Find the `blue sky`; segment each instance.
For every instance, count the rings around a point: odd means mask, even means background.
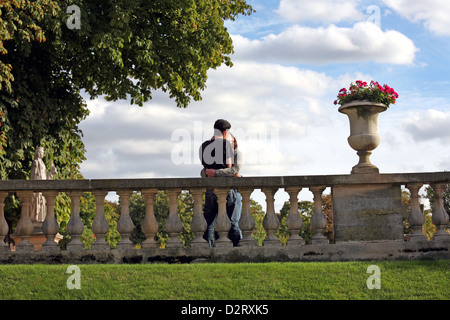
[[[235,21],[226,23],[235,45],[232,69],[224,66],[209,72],[207,86],[202,101],[192,103],[187,109],[178,109],[173,101],[161,92],[156,92],[153,99],[142,107],[130,106],[128,101],[107,102],[101,98],[87,101],[91,114],[81,125],[87,150],[87,159],[81,166],[82,173],[89,179],[104,178],[197,177],[201,167],[197,157],[198,145],[211,134],[214,121],[219,118],[227,118],[246,158],[242,171],[243,176],[348,174],[358,158],[347,142],[349,127],[346,116],[339,113],[333,102],[339,90],[356,80],[373,80],[392,86],[400,95],[398,102],[379,116],[380,146],[374,150],[371,161],[379,167],[381,173],[439,171],[450,170],[450,0],[317,0],[313,1],[293,0],[254,0],[249,2],[256,11],[253,15],[240,17]]]
[[[336,76],[346,72],[363,72],[372,74],[377,77],[385,78],[398,88],[424,88],[434,95],[442,93],[448,97],[448,91],[438,85],[449,84],[450,58],[450,27],[448,22],[442,25],[443,33],[432,32],[426,26],[433,17],[424,20],[414,18],[408,19],[381,1],[372,0],[366,1],[317,1],[310,6],[329,6],[334,3],[338,8],[340,3],[354,4],[355,10],[362,17],[355,17],[355,20],[345,19],[332,23],[315,19],[286,21],[280,12],[280,1],[251,1],[258,12],[250,17],[242,17],[237,21],[229,24],[230,31],[234,34],[240,34],[250,39],[260,39],[271,34],[278,34],[295,25],[313,28],[326,28],[332,25],[344,28],[350,28],[356,23],[366,21],[377,13],[373,11],[366,11],[372,6],[379,8],[380,18],[379,23],[382,31],[394,30],[402,34],[412,41],[418,50],[415,54],[414,60],[409,64],[401,64],[389,63],[385,64],[375,63],[369,59],[358,62],[335,63],[332,58],[320,65],[305,62],[295,64],[296,66],[310,69]],[[434,6],[436,15],[446,10],[446,18],[450,19],[450,7],[445,0],[440,1],[410,1],[424,4],[423,8]],[[300,3],[306,1],[281,1],[287,3]],[[421,12],[419,9],[416,15],[420,16]],[[260,26],[257,30],[251,26]],[[443,4],[439,9],[439,2]]]
[[[308,2],[295,0],[289,1],[260,1],[256,0],[250,2],[258,12],[248,17],[242,17],[236,21],[228,24],[231,33],[241,35],[249,39],[258,40],[271,35],[276,35],[293,26],[299,26],[313,28],[326,28],[332,25],[344,28],[350,28],[356,23],[366,21],[377,14],[373,10],[367,11],[371,6],[379,7],[379,25],[382,31],[394,30],[400,33],[412,41],[417,49],[413,61],[404,64],[388,63],[375,63],[370,59],[354,62],[335,62],[332,56],[321,64],[315,64],[300,61],[292,64],[300,68],[306,68],[336,76],[348,72],[358,72],[369,73],[378,78],[384,78],[397,88],[416,90],[421,89],[434,96],[441,94],[448,97],[449,93],[443,86],[450,83],[449,75],[450,67],[450,38],[450,6],[445,0],[437,1],[410,1],[424,4],[417,11],[416,16],[420,17],[422,7],[435,7],[431,14],[441,14],[443,10],[447,19],[442,25],[443,33],[434,32],[425,26],[434,19],[431,15],[428,19],[412,18],[408,19],[384,2],[375,0],[363,1],[317,1],[303,7],[330,7],[330,14],[333,10],[333,6],[339,9],[340,4],[352,4],[361,17],[350,18],[336,21],[332,23],[326,20],[301,17],[296,19],[287,20],[280,11],[280,3],[303,3]],[[325,10],[324,15],[329,15]]]

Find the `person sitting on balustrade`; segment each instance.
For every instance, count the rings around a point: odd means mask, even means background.
[[[227,121],[219,118],[214,125],[214,135],[211,139],[204,142],[200,148],[200,156],[203,166],[201,173],[201,177],[212,177],[229,176],[240,177],[241,162],[241,153],[237,146],[237,141],[233,135],[228,132],[232,125]],[[238,246],[240,239],[242,239],[242,232],[239,227],[242,205],[242,197],[236,189],[231,189],[227,196],[227,214],[231,222],[231,228],[228,235],[234,246]],[[214,229],[214,223],[218,213],[218,208],[217,197],[211,189],[208,189],[205,194],[205,199],[204,216],[207,223],[207,229],[203,237],[208,241],[210,247],[214,247],[214,241],[218,236]]]

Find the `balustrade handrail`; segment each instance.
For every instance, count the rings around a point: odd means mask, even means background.
[[[392,183],[406,185],[409,183],[421,183],[425,184],[442,183],[450,183],[450,172],[444,171],[442,172],[404,173],[379,174],[322,175],[296,176],[258,176],[237,178],[233,177],[198,178],[174,178],[100,179],[54,180],[0,180],[0,191],[14,191],[31,190],[36,192],[48,190],[57,190],[62,192],[79,190],[86,192],[96,190],[137,190],[153,188],[163,189],[166,188],[179,188],[183,189],[198,188],[240,188],[249,187],[255,189],[267,187],[271,187],[282,188],[292,186],[300,186],[304,187],[317,186],[323,186],[331,187],[337,185],[368,184],[381,184]]]
[[[191,247],[204,247],[208,245],[202,238],[206,225],[203,218],[202,195],[207,189],[213,189],[218,198],[218,214],[215,224],[215,228],[222,238],[216,245],[230,246],[231,241],[225,240],[231,222],[227,219],[226,196],[230,188],[237,188],[242,196],[242,215],[239,225],[243,231],[242,246],[253,246],[257,244],[251,236],[255,223],[250,211],[250,196],[254,189],[261,189],[266,197],[266,214],[262,225],[268,234],[263,246],[281,245],[275,234],[279,227],[279,221],[274,209],[274,194],[283,187],[290,197],[290,211],[286,222],[291,235],[286,245],[306,244],[299,234],[302,227],[302,219],[298,213],[297,198],[300,191],[307,188],[314,196],[314,212],[311,218],[312,244],[329,243],[324,234],[327,220],[322,210],[322,193],[328,186],[334,190],[343,188],[353,196],[353,192],[369,187],[369,192],[374,185],[381,190],[387,185],[395,187],[387,197],[398,202],[395,193],[399,192],[399,186],[404,185],[411,191],[411,212],[408,218],[413,231],[411,241],[426,240],[421,231],[424,222],[418,199],[418,192],[423,185],[431,185],[436,193],[432,219],[437,229],[434,239],[449,241],[450,235],[444,230],[450,221],[443,205],[443,196],[446,185],[450,183],[450,172],[438,172],[378,174],[323,175],[305,176],[268,176],[246,177],[184,178],[118,179],[43,180],[0,180],[0,236],[7,236],[8,229],[4,215],[4,201],[10,192],[16,192],[21,200],[21,216],[15,232],[22,239],[17,250],[30,251],[35,249],[29,240],[33,232],[34,227],[30,218],[32,207],[33,193],[42,193],[47,203],[45,220],[41,228],[47,239],[41,250],[54,250],[58,247],[53,240],[59,229],[55,216],[54,207],[56,195],[60,192],[65,192],[71,198],[71,216],[67,226],[67,230],[72,239],[67,245],[67,250],[84,250],[84,246],[80,239],[84,227],[80,217],[80,198],[83,192],[92,192],[96,200],[96,216],[91,228],[97,239],[92,249],[109,249],[104,237],[109,228],[104,213],[104,200],[108,191],[116,191],[122,202],[120,219],[117,228],[123,240],[117,244],[118,248],[134,248],[129,238],[134,226],[129,214],[128,202],[132,191],[141,191],[145,199],[146,212],[142,228],[146,238],[141,248],[155,248],[159,246],[153,239],[159,227],[154,215],[153,202],[158,190],[164,190],[169,199],[169,216],[165,226],[170,238],[167,247],[182,247],[183,245],[178,237],[182,227],[177,210],[177,197],[182,190],[189,190],[194,196],[194,214],[191,224],[191,230],[196,237],[191,243]],[[375,203],[385,196],[384,192],[380,192],[376,201],[369,199],[369,203]],[[384,213],[386,208],[375,205],[374,211],[379,210]],[[1,240],[0,251],[6,251],[6,246]],[[396,220],[397,228],[402,228],[402,222]],[[355,204],[368,200],[361,197]],[[388,201],[387,208],[393,204]]]

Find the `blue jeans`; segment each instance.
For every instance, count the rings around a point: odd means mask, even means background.
[[[227,202],[226,203],[227,214],[230,219],[231,227],[228,234],[228,238],[232,241],[234,246],[237,246],[242,236],[242,232],[239,227],[239,221],[241,216],[242,202],[242,197],[236,189],[231,189],[226,198]],[[210,247],[213,247],[215,240],[219,237],[217,233],[214,229],[214,225],[218,212],[218,208],[217,197],[212,190],[206,190],[205,197],[204,216],[207,223],[207,228],[204,234],[204,238],[208,241]]]

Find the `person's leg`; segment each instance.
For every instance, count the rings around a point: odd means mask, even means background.
[[[207,223],[207,228],[204,234],[203,238],[208,241],[210,247],[213,247],[214,243],[215,237],[214,223],[218,213],[218,209],[217,196],[212,192],[214,191],[210,189],[205,192],[204,217]]]
[[[232,241],[234,246],[237,246],[239,242],[242,237],[242,232],[239,227],[239,221],[241,216],[242,202],[242,197],[236,189],[231,189],[227,197],[227,213],[230,219],[231,223],[231,228],[228,235]]]

